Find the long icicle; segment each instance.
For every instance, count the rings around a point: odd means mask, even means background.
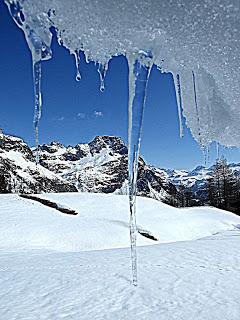
[[[41,61],[37,61],[35,62],[33,58],[33,79],[34,85],[35,101],[35,105],[34,122],[35,134],[36,154],[36,164],[40,163],[39,162],[39,123],[41,118],[41,114],[42,110],[41,109],[42,105],[41,90]]]
[[[194,71],[192,71],[193,88],[194,94],[194,98],[196,113],[197,117],[198,129],[199,142],[202,148],[203,148],[201,133],[200,119],[198,103],[197,94],[196,83],[196,79]]]
[[[141,51],[135,61],[131,60],[129,62],[129,105],[128,140],[128,169],[129,191],[130,221],[129,227],[130,231],[131,254],[132,270],[132,281],[134,286],[137,286],[137,262],[136,241],[137,237],[136,214],[136,204],[137,184],[138,162],[140,150],[141,133],[142,129],[143,115],[146,97],[146,92],[148,80],[152,64],[152,53]]]
[[[35,96],[34,101],[35,110],[34,115],[34,123],[36,146],[36,164],[40,163],[39,162],[39,141],[38,137],[39,133],[39,124],[41,116],[42,101],[41,94],[41,61],[50,59],[52,55],[50,46],[51,46],[52,35],[49,30],[39,34],[31,28],[26,21],[24,17],[24,13],[22,9],[21,3],[19,1],[5,0],[5,2],[13,19],[16,23],[23,31],[30,50],[31,51],[32,59],[33,76],[34,92]]]
[[[180,138],[183,138],[183,130],[182,113],[182,99],[181,88],[180,75],[178,74],[177,73],[176,78],[177,85],[175,85],[176,91],[177,103],[178,109],[179,125],[180,134]]]

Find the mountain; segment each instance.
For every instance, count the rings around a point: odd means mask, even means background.
[[[78,144],[75,146],[70,146],[66,147],[57,142],[53,142],[48,145],[46,144],[40,146],[40,164],[44,167],[70,183],[75,185],[78,191],[87,192],[113,193],[118,194],[127,194],[127,155],[128,151],[123,141],[119,137],[103,136],[97,136],[94,140],[87,144]],[[169,180],[163,171],[146,164],[144,160],[140,157],[139,164],[138,180],[137,183],[138,195],[146,196],[155,199],[164,201],[168,203],[177,204],[176,195],[177,191],[175,186]]]
[[[50,171],[39,165],[36,167],[34,155],[32,151],[22,139],[7,135],[1,136],[0,143],[0,193],[27,193],[50,192],[72,192],[77,191],[76,187]]]
[[[0,193],[8,192],[29,193],[52,192],[85,192],[127,194],[127,155],[128,151],[126,146],[120,138],[109,136],[97,136],[90,143],[80,144],[73,146],[65,146],[58,142],[52,142],[49,144],[44,144],[39,147],[40,164],[36,167],[35,160],[35,156],[36,150],[29,147],[22,139],[7,135],[3,135],[0,141]],[[146,164],[144,160],[140,157],[137,185],[137,189],[138,195],[144,196],[163,201],[174,206],[181,206],[180,194],[179,190],[181,185],[192,191],[194,203],[200,205],[206,203],[208,195],[207,190],[207,180],[212,174],[213,170],[213,166],[207,168],[203,166],[198,166],[193,170],[178,170],[162,169]],[[240,175],[240,164],[233,163],[228,166],[237,174]]]
[[[200,204],[206,203],[208,195],[207,186],[207,179],[211,177],[213,173],[214,165],[207,168],[203,166],[198,166],[194,169],[189,171],[185,170],[170,170],[162,169],[166,174],[168,179],[178,188],[182,185],[188,188],[193,192],[194,199]],[[229,167],[233,172],[236,175],[240,176],[240,163],[235,164],[230,162]]]
[[[101,136],[97,136],[94,140],[87,144],[79,144],[67,147],[57,142],[40,145],[39,150],[40,162],[37,167],[35,163],[35,156],[36,150],[31,148],[21,139],[7,135],[3,135],[0,141],[0,192],[25,193],[58,192],[74,192],[78,191],[85,192],[127,194],[127,148],[121,139],[117,137]],[[141,195],[163,201],[170,204],[177,205],[177,189],[170,181],[165,173],[161,170],[148,165],[140,157],[139,164],[139,169],[137,185],[138,195]]]

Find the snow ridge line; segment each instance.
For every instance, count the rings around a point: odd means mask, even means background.
[[[79,215],[77,214],[79,213],[72,209],[64,207],[57,203],[52,201],[36,197],[37,196],[23,194],[19,194],[19,197],[30,200],[36,201],[41,203],[42,204],[51,208],[53,208],[63,213],[71,215]]]

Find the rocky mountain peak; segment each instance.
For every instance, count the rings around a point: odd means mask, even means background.
[[[126,155],[128,151],[127,152],[127,148],[121,138],[112,136],[96,136],[93,141],[92,140],[89,144],[91,154],[93,155],[100,152],[103,149],[109,147],[112,151],[113,153],[117,153],[121,155]]]
[[[64,145],[58,142],[54,141],[49,144],[44,144],[39,146],[40,151],[45,151],[49,153],[54,153],[58,151],[60,150],[58,149],[63,149],[64,147]],[[36,150],[34,149],[33,149],[34,151]]]
[[[11,152],[17,152],[23,155],[24,158],[30,160],[30,161],[34,161],[34,158],[32,152],[30,148],[22,139],[8,135],[3,135],[2,133],[0,140],[0,153],[13,151]]]

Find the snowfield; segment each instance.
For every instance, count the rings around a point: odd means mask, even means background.
[[[0,320],[69,319],[114,319],[193,320],[222,319],[237,320],[240,316],[240,292],[238,286],[240,279],[240,259],[239,255],[240,237],[240,218],[231,213],[208,207],[185,209],[172,208],[158,201],[145,198],[137,198],[138,216],[138,228],[156,237],[158,242],[138,235],[138,250],[139,284],[137,288],[131,286],[131,274],[128,223],[128,202],[126,196],[93,194],[65,193],[63,194],[44,194],[40,196],[77,211],[77,216],[66,215],[32,200],[23,199],[15,195],[0,195]]]

